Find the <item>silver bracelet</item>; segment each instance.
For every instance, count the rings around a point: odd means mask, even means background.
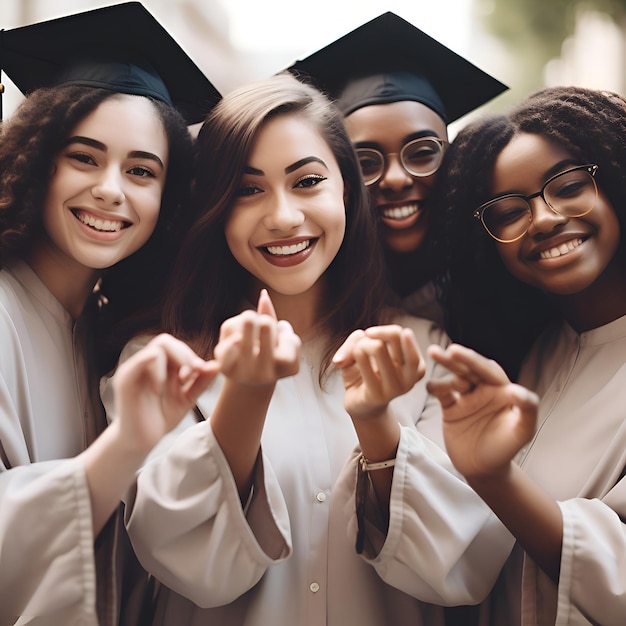
[[[361,454],[360,461],[361,467],[364,472],[374,471],[376,470],[388,468],[394,466],[396,462],[396,458],[378,462],[373,462],[369,461]]]

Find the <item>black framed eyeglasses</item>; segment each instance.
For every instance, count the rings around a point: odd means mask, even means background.
[[[598,192],[595,176],[598,169],[598,165],[588,164],[570,168],[551,177],[545,182],[541,190],[531,195],[509,194],[493,199],[477,208],[473,214],[475,218],[480,219],[484,227],[492,238],[502,243],[514,242],[524,236],[529,229],[533,219],[530,200],[540,196],[554,213],[570,218],[581,217],[590,212],[597,202]]]
[[[412,140],[403,145],[399,154],[401,164],[408,174],[415,177],[425,177],[434,174],[440,167],[445,149],[449,145],[447,141],[434,137],[426,137]],[[356,151],[366,185],[372,185],[381,179],[386,168],[386,157],[396,153],[383,154],[378,148],[360,147]]]

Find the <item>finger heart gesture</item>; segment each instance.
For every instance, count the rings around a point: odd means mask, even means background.
[[[425,368],[413,331],[397,325],[387,325],[354,331],[335,354],[333,364],[341,371],[346,393],[344,402],[346,409],[353,418],[361,418],[376,417],[385,411],[388,404],[392,399],[409,391],[424,375]]]
[[[267,291],[262,289],[256,311],[246,311],[228,320],[221,325],[219,341],[214,351],[214,357],[219,362],[222,373],[227,377],[240,384],[259,386],[273,385],[278,379],[296,374],[299,366],[299,354],[301,341],[287,321],[277,319],[273,305]]]
[[[439,399],[443,410],[444,437],[447,451],[458,470],[468,478],[486,477],[506,471],[519,450],[535,435],[538,401],[536,394],[511,382],[498,364],[465,347],[453,344],[445,350],[438,346],[429,346],[429,354],[433,359],[448,369],[450,375],[443,378],[430,380],[427,385],[428,391]]]

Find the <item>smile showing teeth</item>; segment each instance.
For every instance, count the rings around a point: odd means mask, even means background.
[[[104,220],[95,218],[82,212],[76,212],[75,215],[81,222],[95,229],[96,230],[108,232],[116,232],[121,230],[124,226],[124,222],[116,220]]]
[[[543,251],[539,255],[541,259],[546,259],[555,258],[563,255],[573,250],[582,244],[582,239],[579,238],[562,244],[559,246]]]
[[[301,252],[306,249],[311,245],[311,240],[306,240],[297,244],[281,246],[267,246],[266,249],[269,254],[280,256],[283,256],[295,254]]]
[[[418,206],[416,203],[412,203],[401,206],[387,208],[383,210],[383,215],[385,218],[396,219],[403,219],[408,217],[418,212]]]

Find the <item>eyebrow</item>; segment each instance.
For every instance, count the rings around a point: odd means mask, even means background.
[[[88,146],[103,152],[107,152],[107,147],[104,143],[88,137],[80,136],[75,136],[68,138],[64,145],[67,146],[76,143]],[[164,163],[156,154],[146,151],[136,150],[128,153],[128,158],[135,158],[152,160],[157,163],[160,167],[164,169]]]
[[[571,166],[577,165],[580,162],[572,158],[567,158],[557,163],[552,167],[547,170],[544,175],[546,180],[557,174]]]
[[[413,140],[423,138],[435,138],[445,140],[445,138],[440,137],[437,132],[431,129],[423,129],[425,130],[417,131],[405,136],[402,140],[402,146]],[[366,141],[359,142],[354,142],[354,148],[373,148],[382,151],[382,146],[378,142]]]
[[[158,163],[160,167],[164,169],[164,164],[162,160],[158,156],[153,153],[148,152],[144,151],[131,151],[128,155],[129,158],[135,158],[152,160]]]
[[[317,157],[313,156],[309,156],[302,159],[285,168],[285,173],[288,174],[293,172],[300,168],[309,163],[316,162],[321,164],[324,168],[328,169],[328,168],[323,160]]]
[[[547,180],[567,169],[572,166],[576,166],[579,162],[573,158],[567,158],[558,162],[543,173],[544,181],[543,186]],[[525,197],[527,195],[515,190],[510,190],[499,193],[491,198],[493,200],[506,196],[521,196]]]
[[[324,168],[328,170],[328,167],[324,161],[318,157],[314,156],[310,156],[299,160],[292,164],[284,168],[285,174],[289,174],[297,170],[307,164],[312,162],[316,162],[321,164]],[[244,168],[244,173],[252,175],[263,176],[265,175],[264,171],[247,165]]]

